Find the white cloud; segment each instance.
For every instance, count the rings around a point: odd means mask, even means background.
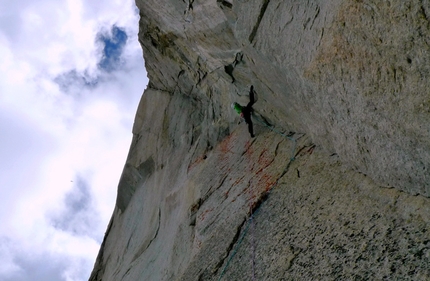
[[[137,40],[138,16],[133,1],[115,1],[44,0],[38,1],[19,0],[0,2],[0,73],[0,190],[2,194],[0,209],[0,280],[7,280],[68,280],[87,280],[95,260],[101,240],[113,210],[117,185],[127,154],[131,140],[131,128],[138,102],[147,82],[140,47]],[[98,67],[102,54],[102,45],[96,43],[97,34],[110,31],[114,25],[126,31],[128,38],[121,56],[122,66],[109,73]],[[93,234],[88,230],[90,224]]]

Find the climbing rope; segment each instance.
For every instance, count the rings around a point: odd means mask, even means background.
[[[279,182],[280,178],[282,178],[288,170],[288,169],[291,164],[295,159],[295,152],[297,143],[296,139],[295,139],[288,135],[279,131],[271,125],[264,121],[260,120],[260,118],[253,114],[255,120],[256,120],[263,125],[268,128],[272,131],[284,137],[289,140],[293,141],[294,145],[293,144],[292,154],[290,160],[281,174],[273,185],[266,191],[265,195],[268,196],[270,193]],[[261,204],[254,209],[250,205],[250,217],[246,220],[248,220],[245,228],[235,248],[230,256],[219,277],[218,281],[220,281],[225,273],[227,268],[229,267],[231,261],[236,254],[240,247],[243,240],[246,235],[251,224],[252,224],[252,235],[254,235],[254,216],[256,216],[258,212]],[[252,245],[253,249],[252,258],[252,275],[254,281],[255,279],[255,253],[254,236],[252,238]]]

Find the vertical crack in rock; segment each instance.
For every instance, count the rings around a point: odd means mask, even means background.
[[[221,188],[226,180],[228,176],[228,174],[225,174],[225,175],[221,180],[220,182],[215,189],[210,189],[204,196],[202,200],[203,200],[202,204],[217,190]]]
[[[196,225],[197,213],[201,206],[203,202],[201,198],[199,198],[196,203],[193,204],[190,209],[190,226],[194,226]]]
[[[267,8],[270,1],[271,0],[264,0],[264,1],[261,8],[260,13],[249,37],[249,42],[252,43],[253,41],[260,24],[265,13]]]
[[[224,199],[225,201],[228,197],[230,192],[237,184],[238,183],[242,182],[245,177],[245,175],[244,175],[240,177],[236,180],[236,182],[231,185],[230,184],[230,188],[228,188],[228,190],[224,192],[225,199]]]
[[[126,272],[121,279],[121,281],[125,279],[130,272],[132,267],[130,267]]]
[[[231,252],[234,248],[235,245],[238,241],[241,233],[244,226],[248,220],[248,219],[246,216],[245,218],[239,226],[237,227],[235,235],[227,248],[225,256],[216,264],[214,271],[214,275],[218,275],[218,272],[226,260],[226,259],[230,257]]]
[[[319,38],[318,43],[316,48],[318,49],[320,47],[324,33],[324,28],[322,28],[321,31]]]
[[[133,258],[132,262],[133,262],[138,258],[150,247],[152,243],[156,238],[158,235],[161,223],[161,208],[159,208],[158,217],[158,223],[157,228],[154,235],[151,240],[146,244],[148,245],[143,244],[141,248],[136,254]]]
[[[224,183],[228,176],[228,174],[226,174],[221,180],[219,184],[218,184],[216,188],[210,188],[207,192],[203,197],[204,198],[199,198],[196,203],[193,204],[190,209],[190,226],[195,226],[196,223],[197,213],[201,207],[210,196],[217,190],[222,187]]]
[[[249,214],[238,227],[236,233],[228,247],[225,256],[216,264],[214,272],[217,276],[219,270],[224,263],[226,259],[230,257],[235,246],[238,242],[241,233],[247,229],[242,230],[244,226],[250,219],[250,218],[256,214],[260,206],[267,200],[272,189],[277,185],[279,181],[287,172],[290,166],[293,161],[289,161],[286,167],[282,172],[270,189],[260,194],[260,196],[256,202],[252,205]],[[239,247],[240,243],[239,241],[239,245],[235,247]],[[277,146],[279,146],[279,142]],[[242,234],[245,235],[246,233]]]
[[[311,24],[310,28],[311,30],[314,24],[316,19],[320,13],[320,7],[317,7],[315,16],[314,17]]]
[[[274,157],[275,159],[278,154],[278,151],[280,144],[285,140],[283,139],[277,143],[275,149],[274,153]]]

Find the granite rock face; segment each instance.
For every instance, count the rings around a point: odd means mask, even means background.
[[[430,78],[430,1],[302,0],[144,0],[136,2],[141,14],[139,39],[142,46],[150,82],[142,97],[136,116],[131,147],[118,188],[117,203],[90,280],[295,280],[430,280]],[[253,120],[256,138],[251,138],[244,123],[230,107],[231,102],[248,103],[251,84],[256,92]]]

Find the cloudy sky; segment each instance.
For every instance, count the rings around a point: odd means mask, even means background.
[[[131,141],[131,129],[138,102],[147,82],[141,50],[137,40],[138,24],[138,12],[132,0],[85,1],[81,0],[1,0],[0,5],[0,226],[0,281],[57,281],[64,280],[69,281],[88,280],[91,271],[115,203],[117,185]]]

